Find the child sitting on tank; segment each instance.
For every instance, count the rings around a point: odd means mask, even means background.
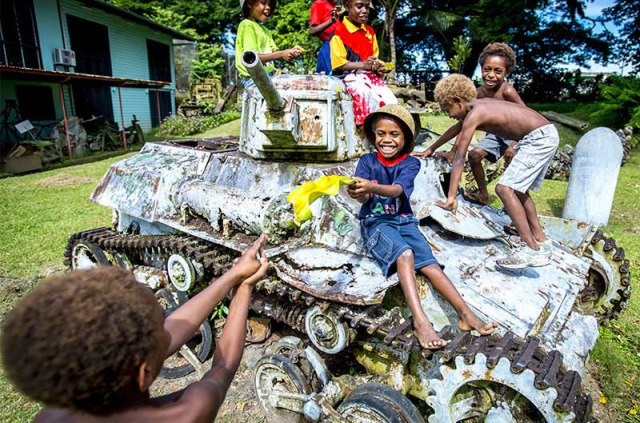
[[[398,104],[397,98],[381,78],[380,74],[391,70],[386,64],[378,59],[379,50],[374,29],[366,24],[369,20],[370,0],[344,0],[343,5],[347,10],[346,15],[336,25],[334,34],[330,41],[331,61],[334,76],[342,79],[353,99],[353,106],[356,126],[362,125],[366,116],[387,104]]]
[[[214,421],[243,355],[247,315],[253,287],[266,274],[268,263],[262,247],[266,239],[263,235],[241,256],[230,270],[167,317],[150,289],[137,282],[133,274],[124,269],[113,266],[74,271],[43,282],[17,304],[6,318],[1,341],[2,362],[8,378],[22,393],[45,406],[35,419],[38,423],[113,422],[143,422],[166,423]],[[211,369],[200,380],[179,391],[164,396],[151,398],[149,388],[158,375],[165,359],[190,339],[204,320],[210,316],[216,306],[233,288],[235,290],[222,336],[216,347]]]
[[[514,224],[522,242],[509,256],[496,260],[497,266],[509,269],[519,269],[531,266],[543,266],[549,263],[551,252],[551,246],[542,229],[533,200],[529,194],[529,190],[539,190],[549,165],[559,144],[559,137],[556,127],[548,122],[544,117],[526,106],[512,102],[489,99],[477,99],[475,86],[468,77],[458,74],[451,74],[437,83],[434,94],[435,99],[451,118],[457,119],[462,124],[461,131],[452,150],[454,154],[447,202],[438,201],[438,205],[455,213],[457,206],[456,196],[464,165],[465,154],[474,132],[480,130],[495,134],[506,139],[519,140],[517,153],[496,186],[496,192],[504,204],[507,212]]]
[[[515,53],[511,47],[504,43],[491,43],[484,48],[478,59],[484,84],[477,88],[477,99],[486,98],[507,101],[525,106],[515,89],[505,80],[511,73],[516,63]],[[485,137],[468,153],[468,159],[471,170],[478,187],[478,193],[464,192],[465,198],[470,201],[484,205],[490,204],[482,161],[486,159],[492,163],[497,162],[503,156],[506,163],[510,163],[515,153],[516,141],[509,140],[492,133],[486,133]],[[444,134],[422,153],[416,153],[415,156],[429,157],[441,146],[458,135],[462,128],[462,122],[459,122],[447,130]]]
[[[244,88],[254,87],[255,84],[246,68],[242,63],[242,55],[245,51],[250,50],[255,51],[263,64],[266,64],[265,69],[268,74],[272,76],[275,69],[271,61],[280,60],[290,61],[300,56],[304,51],[301,47],[297,45],[292,48],[279,51],[268,29],[263,25],[274,13],[276,6],[276,0],[240,0],[243,18],[239,25],[236,37],[235,50],[237,71]]]
[[[420,161],[409,155],[414,147],[415,126],[411,114],[400,105],[387,105],[367,117],[364,123],[364,130],[367,138],[377,151],[362,156],[357,165],[355,176],[356,183],[347,187],[348,194],[362,204],[358,217],[361,221],[361,235],[367,250],[374,257],[385,276],[388,277],[397,272],[405,298],[413,316],[414,331],[422,347],[428,349],[439,349],[447,343],[439,338],[421,306],[415,271],[422,273],[456,310],[459,316],[458,327],[464,331],[476,330],[483,335],[491,334],[497,326],[496,322],[484,323],[470,309],[440,266],[413,216],[409,200],[414,186],[414,180],[420,168]]]

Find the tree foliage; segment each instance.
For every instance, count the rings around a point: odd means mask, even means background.
[[[617,0],[613,6],[604,10],[605,16],[611,18],[620,28],[620,35],[616,44],[618,57],[624,62],[630,64],[636,74],[640,72],[640,0]]]

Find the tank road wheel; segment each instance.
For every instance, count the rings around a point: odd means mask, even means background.
[[[100,247],[92,242],[82,239],[78,239],[73,242],[71,249],[71,266],[72,270],[81,269],[88,269],[103,265],[111,265],[104,252]]]
[[[282,355],[274,355],[261,358],[256,365],[254,373],[255,390],[259,401],[266,415],[270,421],[282,423],[304,422],[303,408],[304,402],[294,397],[298,395],[307,395],[311,393],[311,389],[302,371],[286,357]],[[293,394],[287,398],[286,394]]]
[[[439,367],[440,377],[428,381],[426,402],[435,412],[429,418],[429,423],[472,421],[532,423],[546,422],[561,423],[590,423],[591,403],[589,396],[579,394],[581,379],[577,372],[564,370],[561,353],[557,351],[546,352],[538,346],[540,342],[534,338],[522,340],[509,331],[505,336],[475,337],[469,334],[458,335],[443,351],[444,365]]]
[[[212,348],[213,340],[213,336],[211,328],[206,319],[200,326],[194,336],[174,354],[166,359],[158,376],[168,379],[177,379],[188,375],[196,371],[199,373],[204,373],[203,364],[209,356]],[[165,316],[170,315],[179,305],[186,301],[183,294],[179,296],[166,289],[160,289],[155,294],[158,301],[165,311]]]
[[[305,330],[310,340],[319,350],[328,354],[335,354],[343,350],[349,344],[350,338],[349,329],[347,323],[342,321],[332,312],[327,310],[323,310],[318,304],[308,310],[305,317]]]
[[[180,254],[172,254],[167,261],[167,272],[170,280],[175,289],[181,292],[187,292],[190,288],[196,282],[197,276],[193,265],[189,259]]]
[[[389,386],[377,383],[366,383],[357,387],[346,400],[338,407],[338,411],[345,419],[351,423],[359,423],[376,422],[385,423],[389,422],[408,423],[424,423],[424,420],[417,409],[407,397]]]
[[[614,238],[607,238],[599,229],[594,235],[585,254],[594,260],[588,275],[588,284],[580,294],[580,301],[582,309],[588,313],[594,315],[601,324],[606,324],[609,320],[618,318],[620,313],[624,309],[631,294],[630,271],[629,259],[625,259],[625,252],[623,248],[617,246]]]

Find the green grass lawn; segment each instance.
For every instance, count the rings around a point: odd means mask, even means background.
[[[110,164],[123,159],[123,156],[98,162],[46,172],[0,180],[0,214],[3,223],[0,227],[0,276],[2,280],[0,291],[4,296],[0,301],[0,322],[15,300],[49,272],[62,270],[63,252],[69,235],[78,231],[101,226],[110,226],[111,211],[86,200]],[[600,330],[600,338],[592,356],[599,369],[598,376],[607,406],[614,415],[614,421],[637,421],[631,410],[640,414],[640,342],[637,335],[640,329],[640,298],[634,293],[629,302],[629,307],[619,320]],[[608,235],[613,236],[626,251],[626,256],[632,263],[632,282],[640,283],[640,153],[636,150],[629,163],[621,169],[609,225],[605,228]],[[0,422],[23,422],[32,419],[39,407],[15,392],[0,371]],[[540,214],[560,215],[568,183],[548,180],[534,197]],[[454,121],[443,115],[423,116],[423,123],[430,123],[435,131],[444,132]],[[239,121],[234,121],[199,136],[238,135]],[[15,277],[22,281],[15,287],[11,284]]]

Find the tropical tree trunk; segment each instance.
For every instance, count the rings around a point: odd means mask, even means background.
[[[389,40],[391,61],[393,68],[389,74],[389,77],[392,83],[395,83],[396,77],[396,72],[397,58],[396,53],[395,26],[395,10],[388,9],[384,12],[386,13],[385,24],[387,26],[386,30],[389,35]]]

